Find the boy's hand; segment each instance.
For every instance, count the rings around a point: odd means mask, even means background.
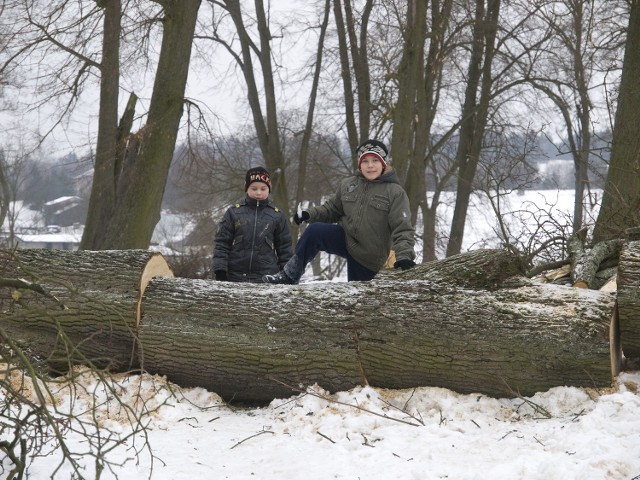
[[[294,223],[296,223],[296,225],[300,225],[300,224],[309,220],[310,218],[310,214],[306,211],[301,211],[301,213],[300,214],[296,213],[294,214],[293,219]]]
[[[394,268],[399,268],[403,270],[403,271],[412,268],[416,265],[412,260],[406,259],[401,259],[403,260],[399,260],[394,263]]]

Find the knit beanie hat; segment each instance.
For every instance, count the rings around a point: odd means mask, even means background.
[[[246,172],[244,188],[245,192],[247,191],[250,185],[255,182],[260,182],[264,183],[268,186],[270,194],[271,192],[272,185],[269,173],[265,168],[261,167],[255,167],[250,169]]]
[[[366,140],[357,148],[356,153],[358,160],[358,169],[360,170],[362,158],[368,154],[372,154],[376,156],[381,162],[383,166],[383,170],[388,166],[386,161],[388,153],[388,150],[385,144],[377,140],[371,139]]]

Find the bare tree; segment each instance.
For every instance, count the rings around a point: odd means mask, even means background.
[[[5,243],[12,248],[17,246],[17,233],[16,229],[19,217],[24,206],[19,200],[26,197],[28,181],[34,174],[35,165],[30,156],[29,150],[22,145],[7,145],[0,152],[0,226],[6,223],[6,234]]]
[[[159,4],[163,7],[162,30],[162,42],[148,114],[145,126],[128,139],[127,150],[119,176],[116,192],[116,207],[109,223],[109,228],[99,248],[115,249],[146,248],[149,244],[155,227],[160,217],[161,204],[168,173],[172,160],[184,104],[184,97],[190,61],[190,57],[200,0],[183,0],[179,2],[160,0]],[[83,248],[92,248],[95,243],[84,240],[92,238],[90,230],[82,243]],[[98,209],[102,210],[98,201],[89,204],[89,216]]]
[[[202,37],[210,39],[222,45],[232,57],[240,69],[246,85],[248,103],[252,114],[253,122],[263,159],[272,176],[274,197],[278,206],[286,212],[289,212],[289,197],[285,175],[285,163],[279,126],[275,79],[276,71],[272,61],[273,53],[271,45],[275,37],[270,30],[269,11],[262,0],[255,0],[254,5],[253,19],[242,10],[244,5],[238,0],[207,0],[211,6],[221,8],[232,21],[236,38],[228,39],[221,32],[220,23],[226,19],[224,15],[217,17],[216,22],[211,28],[210,34]],[[258,71],[254,63],[256,58],[261,73],[260,82],[258,80]],[[252,39],[252,32],[257,36],[257,40]],[[260,84],[264,92],[261,97]],[[250,31],[255,27],[255,32]]]
[[[192,42],[200,0],[178,2],[163,0],[149,3],[158,5],[162,12],[131,0],[126,3],[127,12],[122,12],[121,0],[100,0],[96,2],[69,0],[47,4],[33,0],[17,0],[11,3],[10,18],[20,20],[13,25],[4,63],[0,67],[0,72],[24,71],[31,72],[30,65],[38,65],[41,96],[38,101],[55,110],[47,135],[70,115],[83,92],[95,77],[100,78],[100,101],[94,182],[87,221],[81,247],[94,249],[113,248],[147,248],[160,214],[160,206],[168,169],[172,158],[184,101],[184,95]],[[148,27],[161,24],[163,28],[159,62],[145,126],[134,136],[129,135],[133,120],[135,103],[131,102],[118,126],[118,101],[121,55],[120,38],[130,40],[127,56],[128,64],[143,57],[144,47],[132,52],[130,47],[135,35],[142,33],[139,44],[149,43]],[[127,30],[122,28],[121,22],[127,20]]]
[[[351,0],[334,0],[334,14],[338,39],[341,74],[344,96],[345,118],[347,134],[350,150],[354,151],[359,143],[370,136],[371,114],[372,110],[371,91],[371,75],[369,69],[369,62],[368,37],[370,33],[369,24],[374,2],[373,0],[365,0],[362,8],[362,12],[358,15]],[[354,170],[356,166],[354,162]]]
[[[447,250],[447,256],[460,253],[463,239],[469,198],[473,189],[473,182],[478,164],[491,98],[492,70],[501,0],[476,0],[473,21],[473,34],[464,102],[461,114],[462,122],[456,159],[459,167],[456,202]]]
[[[589,168],[595,119],[593,110],[597,108],[595,97],[601,84],[598,68],[601,63],[609,63],[604,55],[615,51],[612,39],[615,32],[611,31],[612,21],[617,13],[611,2],[584,0],[566,0],[543,3],[536,17],[542,19],[549,33],[547,40],[536,49],[537,54],[531,56],[536,62],[532,71],[525,74],[534,88],[540,91],[550,99],[560,113],[565,129],[565,145],[559,151],[570,153],[573,159],[575,179],[574,184],[575,196],[573,218],[574,234],[583,228],[585,199],[590,187]]]
[[[323,19],[320,25],[320,30],[317,50],[315,60],[315,65],[306,120],[301,141],[298,165],[298,176],[295,195],[295,204],[298,205],[305,199],[304,186],[307,180],[307,169],[309,150],[311,139],[313,134],[314,118],[321,72],[322,72],[323,52],[325,45],[325,39],[328,26],[331,9],[331,0],[326,0],[325,3]],[[292,234],[293,238],[297,238],[299,227],[294,224]]]
[[[11,200],[11,198],[7,173],[7,169],[4,150],[0,150],[0,227],[3,225],[8,213]]]
[[[102,0],[96,3],[104,12],[102,44],[102,62],[93,64],[100,72],[100,92],[99,123],[94,168],[93,183],[89,203],[89,208],[82,240],[81,247],[87,249],[99,249],[106,245],[105,240],[109,230],[110,220],[114,214],[116,208],[118,177],[121,169],[123,148],[119,149],[120,156],[115,156],[119,145],[124,145],[126,138],[118,138],[118,112],[120,68],[120,37],[122,33],[121,22],[121,7],[120,0]],[[128,131],[123,133],[122,137],[126,137]]]
[[[398,103],[395,108],[392,141],[392,149],[394,165],[409,196],[413,223],[417,222],[419,208],[423,208],[423,261],[435,259],[435,217],[439,199],[439,192],[448,182],[450,174],[443,178],[438,175],[433,177],[446,182],[435,181],[431,187],[434,194],[431,198],[434,203],[429,207],[427,197],[426,170],[429,163],[434,161],[437,145],[431,144],[433,123],[438,109],[444,69],[450,47],[448,45],[451,39],[447,34],[450,24],[453,1],[447,0],[442,2],[436,0],[429,2],[429,9],[421,2],[410,2],[407,9],[407,25],[404,41],[403,53],[398,72]],[[433,171],[437,172],[439,168],[433,164]],[[428,39],[428,47],[425,54],[425,43]],[[431,146],[431,153],[426,153]]]
[[[640,86],[638,79],[640,72],[640,0],[631,0],[623,67],[616,112],[611,159],[601,208],[593,234],[594,241],[599,241],[623,237],[626,229],[640,225],[640,152],[640,136],[637,131],[640,112]]]

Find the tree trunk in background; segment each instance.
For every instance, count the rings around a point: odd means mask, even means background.
[[[182,116],[184,99],[194,33],[200,0],[184,0],[180,2],[159,2],[164,6],[163,36],[157,71],[146,124],[136,135],[139,146],[136,152],[125,162],[118,186],[116,207],[105,239],[104,248],[115,249],[148,248],[154,229],[160,218],[161,204],[169,170],[173,157],[179,125]]]
[[[594,241],[600,241],[615,238],[624,238],[625,229],[640,225],[640,136],[637,129],[640,124],[640,53],[640,0],[632,0],[622,73],[614,125],[611,156],[602,203],[593,233]]]
[[[30,309],[19,305],[15,289],[2,306],[2,331],[29,344],[31,354],[47,358],[55,351],[55,324],[81,345],[90,357],[118,368],[129,368],[134,342],[138,345],[139,363],[147,372],[161,374],[183,386],[200,386],[219,393],[228,400],[267,402],[274,398],[293,395],[295,389],[316,383],[330,390],[345,390],[364,384],[385,388],[439,386],[465,393],[476,392],[494,396],[531,395],[558,385],[587,386],[609,386],[621,353],[609,349],[615,300],[614,294],[534,283],[518,275],[523,270],[518,258],[502,250],[479,250],[404,271],[387,271],[371,282],[305,284],[297,286],[264,286],[163,277],[162,269],[150,269],[148,252],[74,252],[47,251],[47,264],[28,263],[27,270],[47,277],[46,287],[60,299],[47,298]],[[141,317],[136,331],[136,302],[141,301]],[[59,276],[75,288],[67,290],[55,281]],[[79,253],[83,262],[69,259]],[[22,294],[26,302],[36,294]],[[69,310],[60,310],[60,303],[68,304]]]
[[[345,107],[345,118],[347,134],[351,152],[355,152],[358,145],[370,136],[371,110],[371,83],[368,62],[367,39],[369,17],[374,4],[373,0],[366,0],[362,10],[359,36],[354,28],[356,24],[351,2],[347,0],[343,3],[339,0],[334,0],[334,13],[338,35],[338,39]],[[357,159],[352,159],[353,170],[357,170]],[[357,106],[353,93],[357,91]]]
[[[409,0],[406,11],[406,25],[403,37],[404,41],[402,55],[398,69],[398,99],[394,111],[391,147],[391,156],[401,184],[405,187],[409,196],[412,222],[415,226],[420,201],[425,196],[424,171],[424,160],[430,125],[425,125],[428,130],[422,130],[428,114],[424,83],[425,67],[424,53],[427,34],[427,2],[420,0]]]
[[[11,199],[10,191],[6,173],[6,165],[4,161],[4,153],[0,150],[0,226],[2,226],[9,210],[9,206]]]
[[[354,17],[354,11],[351,0],[345,0],[346,32],[348,36],[351,53],[352,65],[357,88],[359,132],[360,137],[358,144],[367,139],[370,135],[371,115],[373,106],[371,102],[371,82],[368,58],[369,54],[368,50],[369,20],[372,9],[374,5],[374,0],[366,0],[362,8],[362,12],[358,16],[358,20]],[[360,23],[360,29],[358,33],[355,28],[359,19]]]
[[[297,211],[297,207],[305,198],[304,186],[307,180],[307,171],[309,144],[313,133],[314,115],[320,78],[322,70],[323,51],[325,47],[325,40],[331,9],[331,0],[326,0],[323,20],[320,29],[320,33],[315,61],[315,67],[309,102],[305,127],[301,142],[298,166],[298,173],[295,197],[295,204],[293,208]],[[292,237],[294,240],[294,245],[299,237],[300,227],[292,222],[291,229]]]
[[[285,212],[286,217],[290,216],[289,196],[285,172],[284,154],[280,137],[274,78],[274,69],[272,63],[272,57],[271,44],[272,36],[267,18],[268,12],[265,11],[263,0],[255,0],[257,23],[260,41],[260,48],[258,54],[261,68],[266,110],[266,127],[267,137],[259,137],[260,144],[267,168],[271,174],[274,188],[273,195],[276,205]]]
[[[105,0],[100,3],[104,11],[104,27],[102,53],[99,108],[98,128],[93,180],[88,211],[80,247],[84,249],[103,249],[104,242],[116,205],[116,188],[120,171],[117,167],[116,154],[118,135],[118,113],[120,66],[121,7],[120,0]]]
[[[179,125],[182,115],[185,90],[191,54],[191,50],[200,0],[186,0],[179,2],[159,2],[164,8],[162,45],[146,125],[134,135],[130,136],[124,157],[122,145],[118,145],[117,104],[117,58],[112,58],[112,53],[116,52],[118,31],[116,27],[115,8],[119,3],[108,0],[105,21],[105,61],[110,63],[103,67],[100,114],[101,120],[93,188],[81,248],[95,250],[148,248],[153,232],[160,217],[161,204],[169,170],[173,157]],[[127,123],[133,112],[128,109],[123,119],[123,124]]]
[[[418,210],[422,204],[425,209],[434,214],[433,225],[428,225],[431,220],[423,215],[423,221],[426,226],[423,232],[423,262],[435,260],[435,246],[436,236],[435,219],[442,185],[447,183],[439,184],[437,180],[430,186],[433,193],[431,206],[428,207],[426,178],[425,180],[427,166],[431,163],[436,173],[442,166],[433,163],[435,150],[427,152],[432,143],[431,131],[439,103],[444,64],[446,57],[445,53],[449,39],[446,34],[451,20],[452,0],[431,0],[431,24],[428,28],[430,32],[430,39],[423,79],[423,85],[417,90],[416,104],[418,112],[415,118],[414,129],[414,146],[410,159],[408,181],[405,186],[410,202],[412,214],[412,223],[417,224]]]
[[[229,13],[234,23],[241,52],[232,54],[241,70],[246,83],[248,104],[251,110],[254,126],[266,168],[269,170],[273,184],[272,197],[276,205],[289,217],[290,208],[289,197],[285,172],[286,167],[278,125],[278,114],[275,89],[271,44],[272,37],[269,27],[268,17],[269,13],[265,8],[262,0],[255,0],[256,23],[259,40],[259,47],[254,41],[249,33],[245,24],[242,12],[242,3],[238,0],[223,0],[224,7]],[[262,87],[258,86],[255,75],[256,70],[253,64],[253,58],[257,58],[262,72]],[[223,41],[218,39],[229,51],[231,47]],[[261,101],[261,90],[264,97],[264,111]]]
[[[351,151],[355,151],[360,141],[356,120],[355,98],[353,93],[354,89],[349,58],[349,52],[346,39],[347,38],[344,17],[342,10],[342,4],[341,0],[334,0],[334,11],[339,49],[339,54],[341,69],[341,74],[344,96],[345,120],[346,133]],[[353,159],[354,170],[358,166]]]
[[[446,257],[461,253],[468,207],[481,151],[489,107],[492,78],[492,65],[494,54],[500,8],[500,0],[487,0],[487,6],[485,10],[485,0],[476,0],[476,7],[473,30],[473,40],[464,105],[461,114],[462,120],[456,161],[459,167],[456,200],[446,253]]]

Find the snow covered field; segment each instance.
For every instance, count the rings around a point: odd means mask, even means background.
[[[160,407],[146,418],[149,447],[135,457],[134,448],[142,449],[142,435],[106,455],[119,466],[102,474],[102,479],[138,480],[148,478],[159,480],[225,479],[238,480],[328,479],[411,480],[449,479],[464,480],[506,479],[511,480],[631,480],[640,478],[640,372],[621,373],[613,388],[600,390],[560,387],[523,399],[493,399],[479,394],[461,395],[443,388],[425,387],[412,390],[385,390],[366,387],[330,394],[312,386],[308,393],[276,400],[264,408],[237,409],[225,405],[215,393],[200,389],[169,388],[165,379],[146,375],[119,378],[120,397],[132,405],[135,398],[143,399],[149,411]],[[82,381],[99,404],[97,420],[102,427],[102,434],[125,435],[129,428],[121,419],[119,406],[98,389],[90,376]],[[68,467],[51,476],[60,459],[54,454],[33,459],[28,479],[72,478]],[[65,436],[71,447],[80,451],[87,447],[76,434]],[[84,458],[86,478],[94,478],[92,458]],[[68,408],[70,397],[60,394],[60,410]],[[84,400],[75,400],[77,412],[88,406]]]

